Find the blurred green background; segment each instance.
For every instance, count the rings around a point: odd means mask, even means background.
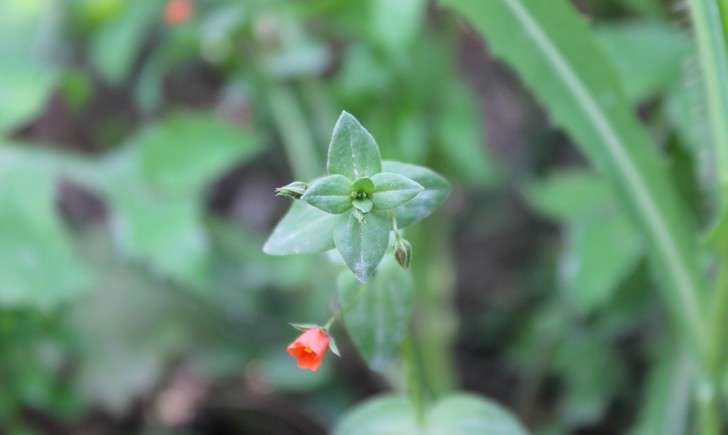
[[[284,348],[297,335],[287,322],[322,322],[335,302],[337,269],[318,256],[275,258],[261,253],[264,239],[289,205],[272,191],[294,179],[310,179],[322,172],[331,130],[341,109],[355,114],[377,139],[384,158],[428,165],[446,176],[455,186],[446,206],[407,234],[415,246],[413,329],[425,387],[433,398],[456,388],[488,396],[512,410],[535,434],[640,434],[667,401],[688,401],[686,363],[671,343],[644,257],[645,243],[617,203],[606,181],[592,171],[567,137],[556,128],[509,68],[491,57],[486,45],[460,18],[426,0],[3,0],[0,16],[0,434],[241,434],[262,435],[325,434],[348,409],[375,394],[402,388],[402,370],[394,358],[377,373],[368,369],[339,326],[334,329],[344,358],[329,357],[316,375],[299,370]],[[696,62],[685,11],[661,0],[575,0],[624,78],[625,92],[676,171],[681,191],[697,215],[707,205],[701,181],[710,176],[703,144],[706,136]]]

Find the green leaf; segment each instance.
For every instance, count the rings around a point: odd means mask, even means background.
[[[577,222],[568,226],[567,248],[560,260],[561,278],[569,298],[581,313],[588,314],[609,301],[620,285],[638,265],[643,253],[642,239],[635,231],[630,221],[623,214],[606,214]]]
[[[611,208],[617,202],[617,198],[611,190],[605,179],[592,172],[585,170],[563,170],[540,181],[530,183],[524,191],[528,204],[539,213],[549,218],[557,220],[568,221],[585,217],[591,218],[605,208]]]
[[[406,335],[412,313],[413,293],[413,280],[411,274],[399,267],[392,256],[387,256],[382,262],[378,272],[373,279],[365,284],[359,283],[349,272],[341,273],[338,282],[338,294],[340,304],[343,308],[343,319],[349,335],[362,357],[373,370],[384,371],[390,362],[397,357],[400,346]]]
[[[302,201],[295,201],[291,206],[288,212],[278,224],[262,249],[266,254],[280,256],[284,255],[321,253],[334,248],[333,235],[334,229],[341,222],[346,219],[347,216],[335,215],[324,212]]]
[[[132,259],[146,263],[157,273],[164,277],[171,277],[174,281],[183,283],[197,289],[203,289],[208,276],[209,258],[209,245],[202,221],[202,211],[199,203],[193,198],[170,199],[161,197],[143,188],[137,189],[125,183],[111,194],[111,203],[114,214],[112,220],[114,233],[123,253]]]
[[[568,299],[581,314],[586,315],[610,300],[622,282],[636,267],[642,257],[644,245],[642,238],[636,231],[624,212],[618,206],[617,199],[604,179],[595,174],[584,171],[570,170],[550,176],[545,180],[533,183],[527,189],[528,202],[538,211],[546,216],[560,221],[565,225],[566,247],[559,260],[560,279]]]
[[[361,125],[357,119],[347,112],[342,112],[335,126],[328,152],[327,167],[329,174],[340,174],[354,180],[381,172],[381,159],[378,146],[370,133]]]
[[[569,334],[565,341],[559,345],[555,356],[554,369],[564,384],[565,395],[559,405],[565,420],[571,425],[578,426],[591,424],[600,420],[604,414],[613,396],[619,392],[625,380],[625,368],[619,354],[614,351],[609,343],[597,336],[577,332]]]
[[[4,149],[0,147],[0,226],[0,277],[0,307],[32,307],[46,309],[75,296],[88,289],[92,284],[92,277],[77,254],[71,238],[56,212],[54,202],[55,186],[46,168],[33,160],[25,161],[16,160],[8,166],[2,157]]]
[[[301,199],[311,205],[331,214],[341,214],[352,208],[352,182],[347,178],[339,174],[322,177],[312,182],[304,194]]]
[[[27,121],[41,109],[57,81],[59,75],[57,69],[42,61],[48,57],[38,51],[39,43],[48,42],[41,39],[45,36],[49,38],[53,36],[49,31],[51,24],[49,19],[52,15],[51,6],[47,1],[22,1],[16,0],[3,3],[3,13],[0,20],[0,87],[2,94],[0,101],[0,136]]]
[[[435,172],[425,167],[400,162],[390,161],[383,161],[383,168],[385,172],[400,174],[416,182],[423,187],[423,190],[412,199],[396,208],[394,212],[397,219],[398,228],[403,228],[413,224],[427,217],[440,207],[447,197],[450,191],[450,185],[447,180]]]
[[[160,122],[147,127],[129,141],[141,149],[140,155],[143,174],[155,188],[165,193],[184,196],[199,194],[206,185],[229,168],[245,159],[253,156],[260,148],[252,133],[231,124],[211,113],[178,112],[168,116]]]
[[[405,49],[416,37],[421,30],[425,15],[427,2],[423,0],[400,0],[393,2],[386,0],[375,0],[371,2],[372,10],[371,32],[376,39],[383,47],[395,52]]]
[[[405,396],[389,395],[373,398],[356,407],[342,418],[333,431],[333,435],[479,435],[483,434],[504,435],[524,435],[528,433],[514,418],[510,413],[494,402],[469,394],[454,394],[444,398],[428,411],[425,417],[426,424],[422,428],[417,424],[416,413],[411,403]]]
[[[700,275],[698,247],[693,225],[685,214],[688,208],[681,202],[668,175],[665,165],[647,131],[641,127],[624,95],[620,92],[621,86],[614,69],[583,19],[566,0],[509,0],[478,2],[463,0],[446,0],[445,2],[467,17],[486,38],[493,52],[512,66],[549,111],[552,119],[572,136],[595,166],[621,191],[620,199],[635,219],[650,244],[664,295],[677,324],[700,352],[706,348],[708,339],[699,299],[703,285]]]
[[[371,177],[376,189],[372,195],[372,199],[377,209],[386,210],[398,207],[415,197],[424,190],[423,186],[405,176],[390,172],[382,172]]]
[[[654,20],[636,20],[598,25],[595,30],[597,38],[615,64],[627,97],[633,103],[637,103],[667,90],[676,85],[686,56],[691,52],[691,42],[689,37],[679,29],[665,22]]]
[[[336,247],[341,254],[346,264],[361,282],[367,282],[374,273],[386,251],[389,244],[389,236],[392,222],[386,217],[373,213],[368,213],[361,222],[351,213],[341,221],[334,230],[334,240]]]

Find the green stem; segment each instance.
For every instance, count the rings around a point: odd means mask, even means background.
[[[291,168],[296,179],[308,181],[314,179],[322,172],[320,163],[319,154],[307,122],[296,96],[287,85],[279,84],[272,84],[268,90],[268,96],[274,121],[282,139]]]
[[[726,47],[726,41],[721,10],[717,0],[689,0],[689,6],[698,48],[704,81],[709,113],[710,129],[716,156],[717,173],[720,192],[720,201],[721,211],[726,208],[728,200],[728,84],[728,63]],[[728,6],[728,1],[720,0],[724,9]]]
[[[708,108],[711,134],[716,158],[716,169],[719,192],[719,221],[728,209],[728,54],[725,27],[728,23],[728,15],[720,13],[728,10],[728,0],[690,0],[689,5],[701,63]],[[721,263],[717,286],[709,307],[709,339],[708,348],[704,357],[702,378],[698,393],[698,425],[699,433],[706,435],[720,434],[722,429],[721,403],[719,394],[721,374],[724,366],[723,359],[724,350],[722,328],[723,321],[728,314],[728,284],[725,271],[726,265]]]

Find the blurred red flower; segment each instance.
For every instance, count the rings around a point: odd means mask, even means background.
[[[311,328],[304,332],[290,344],[287,348],[288,353],[297,360],[298,366],[303,369],[308,369],[315,373],[322,361],[329,346],[329,338],[327,333],[323,330],[319,328]]]
[[[184,23],[189,19],[193,12],[194,7],[193,6],[192,0],[169,0],[166,4],[164,12],[164,21],[169,25],[176,25]]]

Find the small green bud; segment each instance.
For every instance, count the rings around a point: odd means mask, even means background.
[[[401,238],[397,238],[395,242],[395,246],[394,255],[397,261],[403,269],[409,269],[411,263],[412,257],[412,246],[410,242],[405,239]]]
[[[307,187],[306,183],[299,181],[295,181],[285,186],[281,187],[275,189],[276,196],[286,197],[287,198],[296,200],[301,198],[306,191]]]

